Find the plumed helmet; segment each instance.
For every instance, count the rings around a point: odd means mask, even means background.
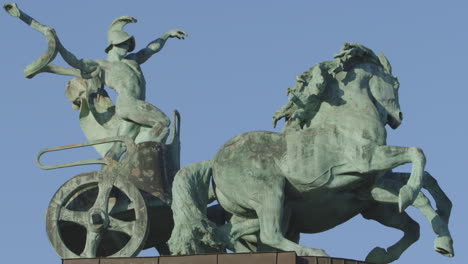
[[[134,37],[122,30],[124,26],[129,23],[135,23],[138,21],[134,18],[129,16],[122,16],[113,20],[109,28],[107,33],[108,45],[104,52],[108,53],[112,49],[113,45],[117,45],[125,42],[130,41],[128,53],[129,52],[133,51],[135,47],[135,41]]]

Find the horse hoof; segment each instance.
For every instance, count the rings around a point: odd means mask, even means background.
[[[442,237],[437,237],[434,242],[434,250],[440,254],[447,257],[454,257],[453,241],[451,237],[449,236],[440,236]]]
[[[370,251],[365,260],[366,262],[378,264],[385,264],[391,262],[395,260],[395,258],[391,258],[391,257],[387,251],[384,248],[376,247],[374,249]]]
[[[410,205],[413,203],[417,196],[418,192],[417,192],[411,187],[407,185],[406,185],[402,187],[399,192],[399,202],[398,200],[399,207],[399,211],[402,212]]]

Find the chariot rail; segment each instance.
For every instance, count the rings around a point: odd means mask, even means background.
[[[95,140],[79,143],[50,148],[45,149],[39,152],[36,157],[36,163],[41,169],[48,170],[68,167],[85,165],[100,164],[109,165],[114,161],[108,158],[100,158],[83,160],[54,165],[45,165],[41,164],[40,159],[42,155],[46,153],[51,152],[69,149],[85,147],[94,145],[103,144],[114,142],[123,142],[126,146],[127,152],[131,152],[136,149],[136,145],[130,137],[122,136],[117,136],[119,137],[114,137]]]

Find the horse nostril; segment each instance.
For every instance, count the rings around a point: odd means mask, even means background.
[[[402,121],[403,119],[403,113],[401,112],[399,112],[399,120]]]

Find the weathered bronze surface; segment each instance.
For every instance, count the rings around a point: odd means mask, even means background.
[[[47,231],[51,244],[60,256],[64,258],[136,256],[142,248],[156,247],[161,254],[169,254],[166,242],[169,238],[173,226],[172,215],[170,208],[170,184],[174,175],[168,173],[175,173],[175,169],[168,170],[164,168],[177,168],[179,164],[173,164],[174,159],[164,159],[164,156],[170,156],[169,151],[176,148],[156,142],[148,142],[135,145],[129,138],[125,138],[127,152],[120,162],[112,162],[105,166],[103,170],[81,174],[72,178],[60,187],[50,202],[46,217]],[[81,144],[54,148],[54,150],[70,148]],[[118,138],[109,140],[118,140],[122,138]]]
[[[123,30],[124,26],[138,21],[130,16],[117,17],[110,25],[107,34],[106,59],[79,59],[64,47],[53,28],[43,25],[19,9],[16,4],[4,4],[6,13],[21,20],[44,36],[48,45],[46,52],[24,70],[27,79],[44,72],[77,77],[67,83],[66,96],[74,109],[79,110],[79,123],[89,141],[40,151],[36,159],[40,168],[49,169],[91,164],[103,164],[102,170],[80,174],[67,181],[53,196],[47,212],[47,231],[51,244],[62,258],[121,257],[136,256],[142,248],[155,247],[161,255],[237,252],[258,252],[293,251],[304,257],[297,258],[287,253],[208,255],[135,259],[101,259],[67,260],[71,263],[87,262],[92,263],[237,263],[358,263],[352,261],[329,258],[324,249],[299,245],[300,234],[323,232],[345,222],[358,214],[402,231],[405,236],[388,247],[374,247],[367,255],[366,262],[387,263],[397,260],[419,237],[419,226],[405,211],[408,206],[416,207],[429,222],[436,235],[433,248],[443,256],[454,257],[453,241],[448,226],[452,204],[434,178],[425,169],[426,161],[424,153],[419,147],[387,146],[387,125],[396,130],[403,118],[399,103],[399,83],[388,60],[382,53],[378,56],[371,50],[358,43],[345,43],[333,61],[320,62],[296,77],[295,85],[287,90],[288,102],[273,114],[273,126],[284,117],[285,125],[281,133],[257,131],[240,134],[227,142],[212,159],[190,164],[180,169],[180,114],[174,110],[171,131],[169,118],[159,109],[145,101],[146,83],[140,65],[162,49],[169,38],[184,39],[187,35],[183,30],[170,30],[134,54],[135,38]],[[103,158],[44,166],[39,160],[44,153],[92,145]],[[411,173],[396,173],[393,169],[408,162],[412,164]],[[71,68],[51,64],[58,53]],[[118,95],[114,103],[104,88],[114,89]],[[422,189],[427,190],[436,203],[435,209]]]
[[[72,103],[73,108],[80,111],[80,124],[83,131],[89,140],[121,136],[131,137],[137,143],[149,141],[165,143],[169,135],[169,128],[170,120],[160,109],[146,102],[146,82],[140,66],[155,54],[159,52],[170,38],[184,39],[187,35],[183,30],[169,30],[160,37],[150,43],[144,48],[134,53],[129,53],[135,49],[135,39],[123,30],[125,24],[138,22],[135,18],[128,16],[122,16],[115,19],[110,25],[107,33],[108,45],[105,50],[108,58],[95,60],[87,59],[79,59],[62,45],[58,36],[53,28],[40,23],[21,10],[13,3],[8,3],[3,6],[8,14],[19,19],[39,32],[43,34],[48,44],[46,52],[27,67],[24,72],[26,78],[31,78],[40,73],[44,72],[78,77],[68,82],[66,96]],[[103,156],[118,160],[125,151],[125,145],[117,142],[115,143],[95,146],[96,150]],[[58,53],[71,68],[51,64]],[[109,98],[103,86],[114,90],[118,95],[114,104]]]
[[[399,82],[393,74],[389,61],[382,53],[378,56],[371,50],[358,43],[345,43],[333,61],[320,62],[296,77],[295,86],[287,89],[288,102],[273,115],[273,124],[284,117],[286,122],[282,132],[254,131],[238,135],[226,142],[212,159],[187,165],[178,171],[174,179],[172,208],[174,216],[174,230],[168,243],[173,254],[188,254],[222,252],[226,249],[236,252],[267,251],[273,248],[285,251],[293,251],[302,256],[328,256],[324,249],[299,245],[300,233],[317,233],[325,231],[345,222],[358,214],[403,232],[404,236],[392,245],[372,248],[365,259],[369,262],[389,263],[399,259],[403,252],[419,239],[419,225],[404,211],[409,205],[417,208],[425,217],[435,233],[434,248],[441,255],[454,257],[453,242],[448,226],[452,204],[433,178],[425,169],[426,160],[422,149],[415,147],[402,147],[387,145],[387,125],[394,129],[400,125],[403,119],[399,103]],[[218,202],[231,216],[227,225],[218,226],[206,218],[206,208],[211,196],[215,196]],[[410,162],[413,170],[409,173],[395,173],[392,169]],[[437,203],[435,209],[422,191],[426,189]]]
[[[170,30],[136,53],[126,54],[135,48],[135,39],[122,29],[126,24],[137,22],[133,17],[123,16],[114,20],[109,27],[108,34],[107,59],[103,60],[78,59],[62,45],[54,29],[40,23],[21,10],[13,3],[7,3],[3,6],[7,13],[19,19],[44,35],[48,45],[46,52],[27,67],[24,72],[26,78],[32,78],[37,74],[45,72],[78,77],[68,82],[65,95],[72,104],[73,108],[79,110],[79,120],[81,128],[88,139],[87,142],[46,149],[37,154],[36,162],[41,169],[52,169],[91,164],[103,164],[102,170],[77,175],[62,185],[53,197],[48,208],[46,221],[48,237],[55,250],[62,258],[109,257],[135,256],[143,248],[155,247],[161,254],[170,254],[166,242],[169,238],[173,226],[172,213],[170,208],[173,177],[180,167],[180,114],[174,110],[171,132],[169,134],[169,120],[164,113],[154,106],[145,102],[146,83],[140,65],[162,49],[169,38],[182,39],[188,35],[183,30]],[[84,147],[92,145],[103,158],[77,161],[61,164],[45,165],[41,163],[41,156],[49,152]],[[58,53],[72,69],[51,64]],[[115,105],[103,87],[114,89],[118,94]]]

